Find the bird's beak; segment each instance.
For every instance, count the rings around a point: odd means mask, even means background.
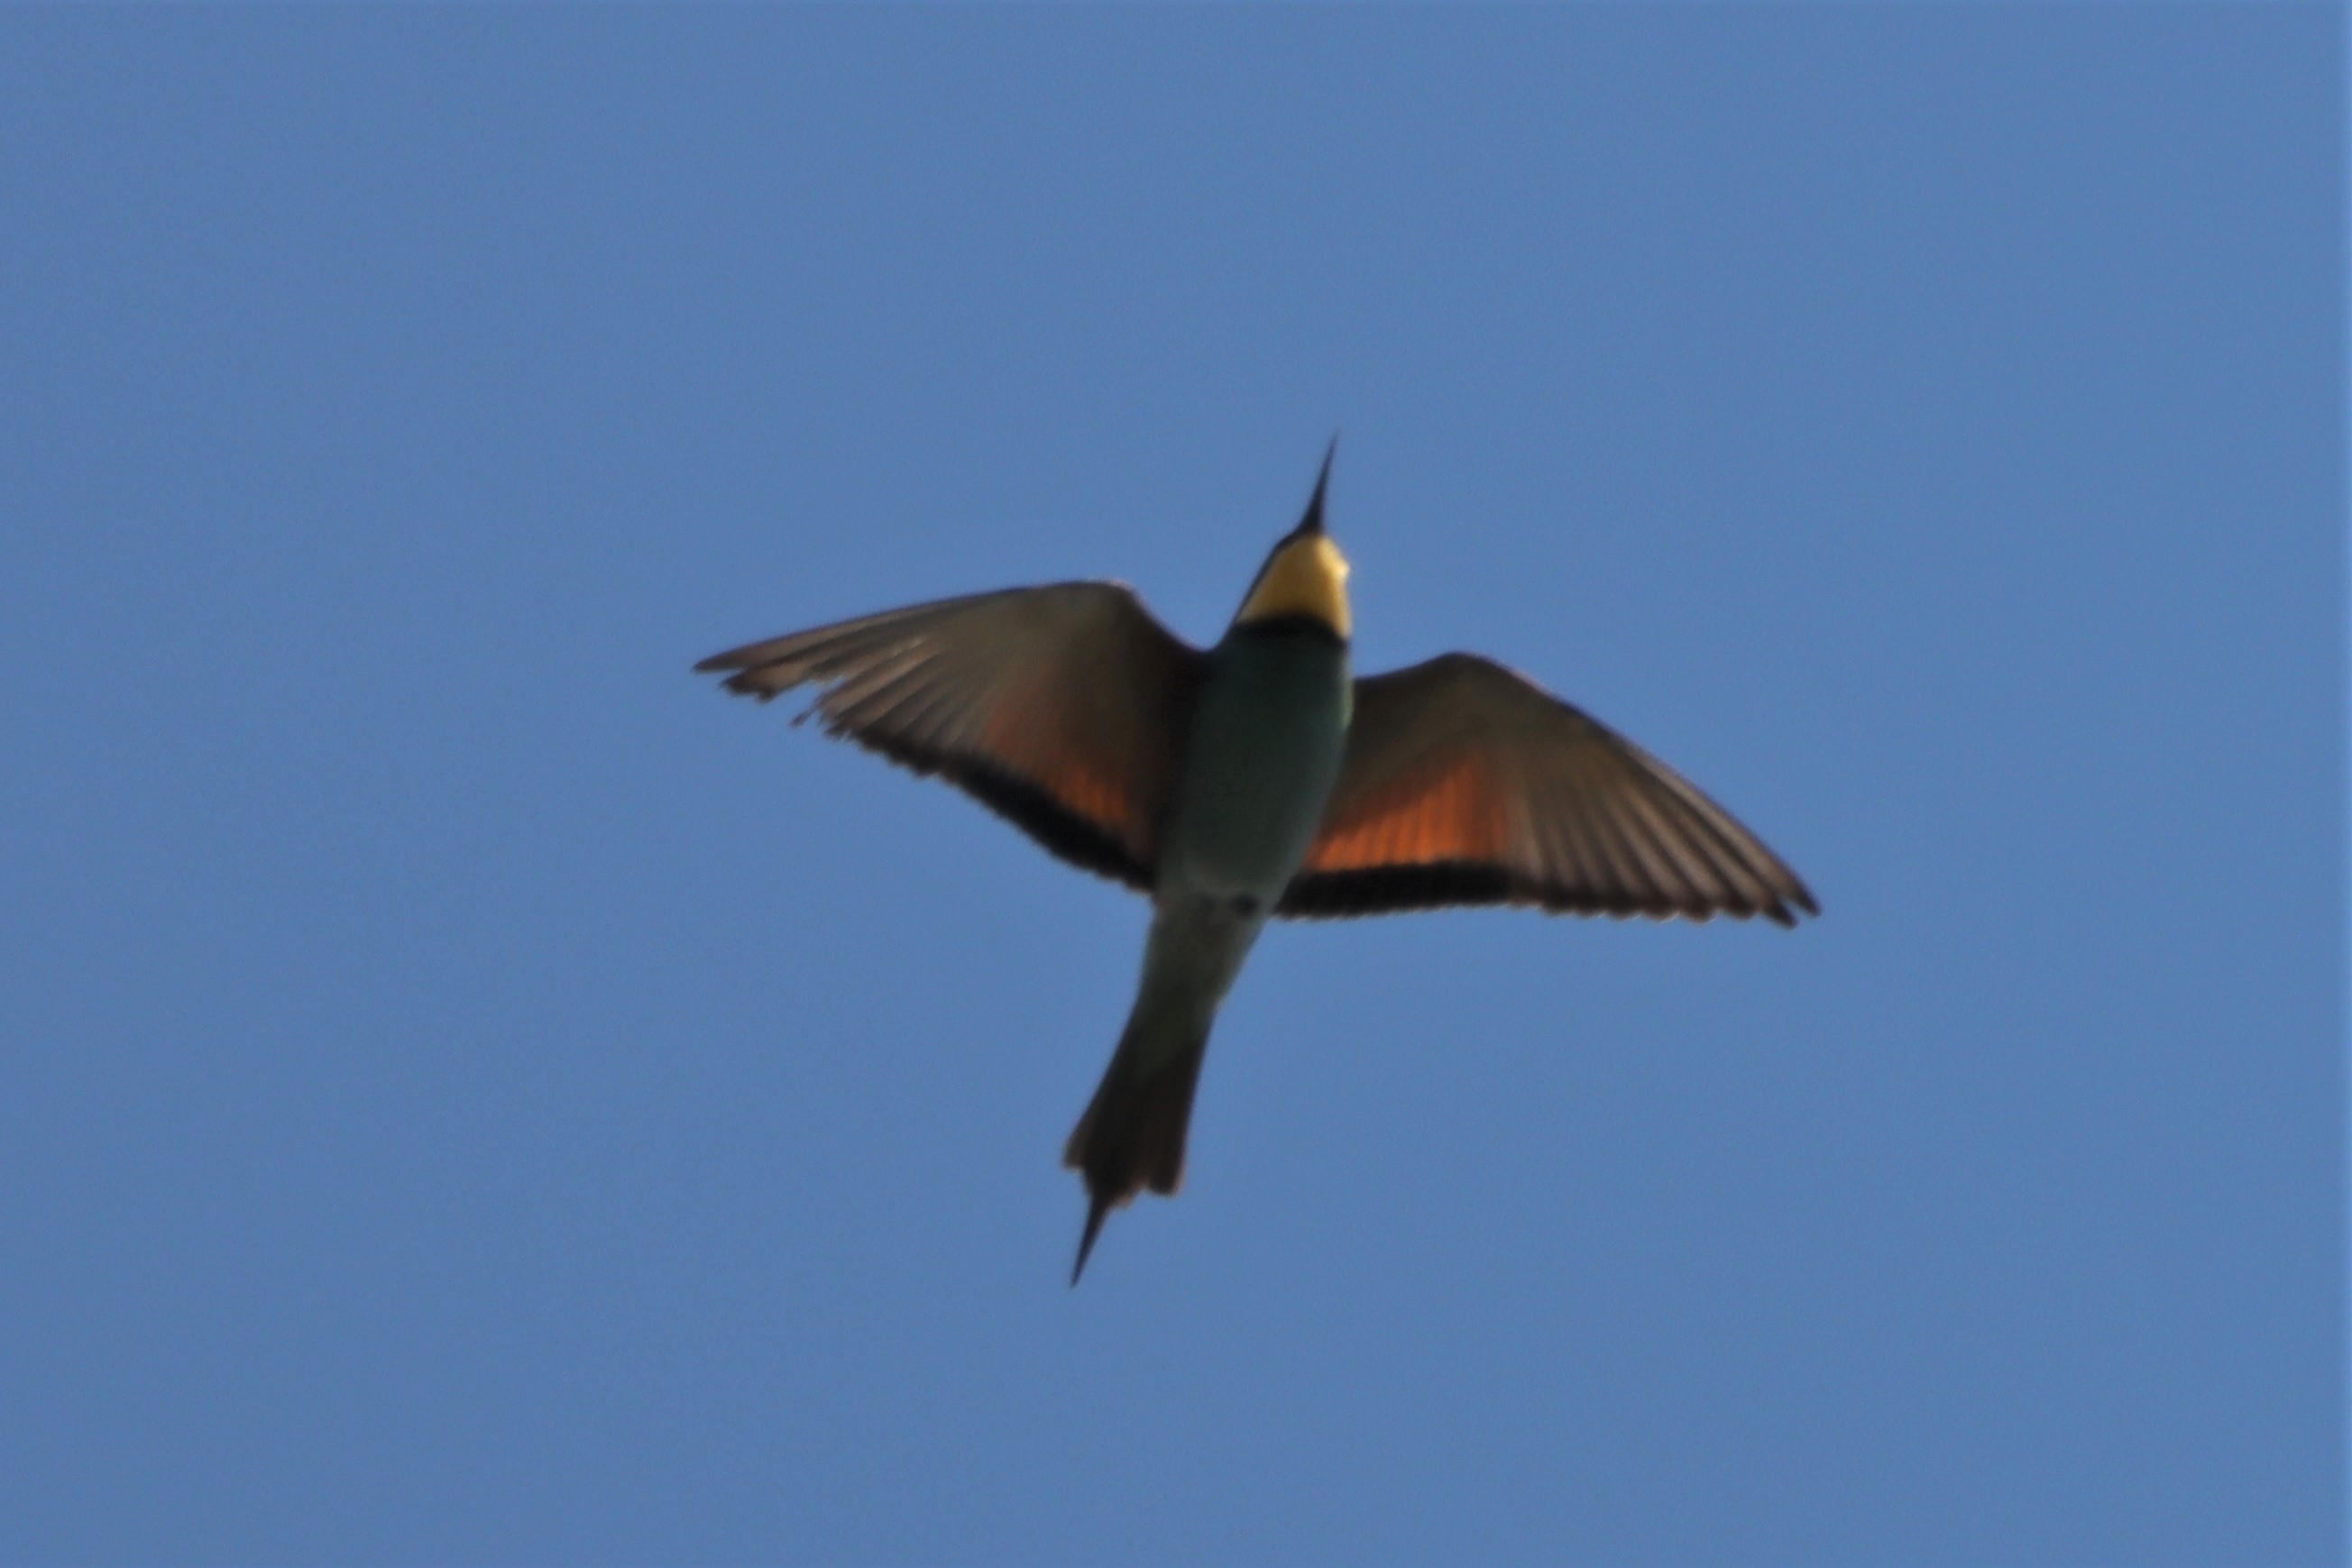
[[[1294,531],[1294,536],[1321,536],[1324,532],[1324,510],[1326,493],[1338,438],[1335,433],[1327,449],[1315,488],[1301,521]]]

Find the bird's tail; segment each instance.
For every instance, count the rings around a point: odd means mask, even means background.
[[[1146,1020],[1140,1010],[1131,1019],[1102,1081],[1066,1144],[1062,1163],[1084,1175],[1090,1203],[1071,1279],[1075,1286],[1110,1209],[1125,1206],[1144,1187],[1163,1195],[1173,1195],[1182,1181],[1188,1125],[1209,1035],[1208,1019]]]

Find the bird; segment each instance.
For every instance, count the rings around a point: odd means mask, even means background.
[[[1062,1163],[1081,1175],[1088,1205],[1069,1282],[1077,1284],[1108,1215],[1145,1191],[1173,1196],[1181,1184],[1195,1092],[1215,1015],[1269,919],[1350,917],[1463,905],[1509,905],[1614,917],[1755,917],[1790,926],[1820,907],[1803,880],[1733,817],[1665,764],[1526,676],[1478,654],[1454,652],[1374,676],[1351,674],[1349,563],[1326,527],[1334,436],[1300,521],[1272,546],[1221,641],[1202,651],[1162,626],[1125,582],[1077,580],[932,601],[753,643],[702,659],[696,671],[725,674],[724,689],[766,701],[806,685],[824,731],[963,789],[1059,858],[1150,896],[1153,906],[1135,1001],[1105,1072],[1065,1145]]]

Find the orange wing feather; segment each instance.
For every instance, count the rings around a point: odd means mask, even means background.
[[[1454,756],[1425,779],[1414,779],[1327,821],[1304,865],[1308,872],[1332,872],[1457,861],[1492,861],[1507,852],[1506,799],[1494,759],[1474,752]]]

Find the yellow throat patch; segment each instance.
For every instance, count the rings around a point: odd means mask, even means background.
[[[1319,534],[1299,536],[1277,547],[1234,619],[1237,626],[1288,615],[1308,615],[1328,626],[1344,641],[1351,635],[1351,620],[1345,585],[1350,570],[1347,560],[1328,537]]]

